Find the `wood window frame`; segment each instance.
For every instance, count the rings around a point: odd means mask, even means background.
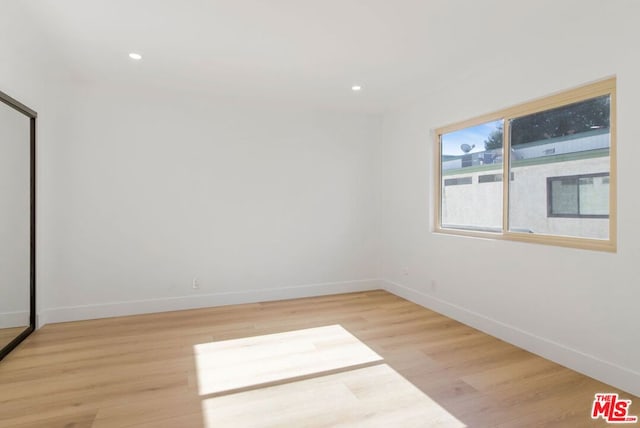
[[[523,103],[491,113],[435,129],[434,136],[434,168],[435,174],[434,233],[535,243],[582,249],[613,252],[617,252],[617,135],[616,94],[616,76]],[[504,154],[510,153],[509,126],[512,119],[553,109],[605,95],[610,96],[610,137],[609,160],[610,164],[609,175],[609,239],[598,239],[553,235],[517,232],[509,230],[509,188],[510,180],[503,180],[503,219],[502,232],[493,232],[441,227],[442,211],[442,185],[441,140],[442,135],[489,122],[503,120],[503,177],[510,177],[511,159]]]

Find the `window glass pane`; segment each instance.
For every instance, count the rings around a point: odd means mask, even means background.
[[[550,193],[551,191],[551,215],[576,215],[579,213],[578,208],[578,182],[577,178],[559,178],[550,180],[551,186]]]
[[[515,172],[515,179],[509,182],[509,231],[601,239],[608,239],[609,221],[607,217],[609,209],[608,185],[604,181],[604,176],[608,176],[610,168],[610,97],[606,95],[510,120],[510,132],[511,154],[510,171]]]
[[[502,202],[503,198],[502,181],[502,161],[503,121],[499,120],[441,135],[441,203],[440,207],[441,225],[445,228],[456,228],[472,230],[502,231]]]
[[[579,195],[580,199],[579,208],[581,215],[609,215],[609,175],[597,177],[580,178],[579,183]]]

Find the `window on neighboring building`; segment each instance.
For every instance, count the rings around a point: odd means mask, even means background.
[[[437,130],[438,171],[436,231],[475,235],[479,232],[493,232],[502,238],[603,250],[615,251],[615,82],[614,78],[504,110],[500,112]],[[508,174],[511,179],[504,183],[503,177]],[[453,184],[469,184],[460,187]]]
[[[484,183],[501,182],[503,178],[502,173],[498,174],[493,174],[479,175],[478,178],[478,182],[480,183]],[[514,173],[511,173],[511,175],[510,179],[513,180],[514,178]]]
[[[445,179],[444,182],[444,186],[462,185],[467,184],[472,184],[472,177],[458,177],[460,178],[455,178]]]
[[[547,177],[547,183],[548,217],[587,218],[601,218],[605,219],[609,217],[609,173],[558,177]]]

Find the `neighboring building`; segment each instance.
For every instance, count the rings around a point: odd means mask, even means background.
[[[524,144],[512,148],[512,159],[510,183],[510,231],[533,232],[540,234],[556,234],[601,239],[607,239],[609,228],[609,129],[598,129],[583,133]],[[448,226],[500,231],[502,225],[502,203],[503,193],[502,150],[498,149],[460,155],[443,157],[442,168],[443,181],[442,194],[442,224]],[[468,206],[476,207],[476,211],[469,211]]]

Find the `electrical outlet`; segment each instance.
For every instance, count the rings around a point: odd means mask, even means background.
[[[438,285],[437,281],[432,279],[430,283],[430,291],[432,292],[436,292],[437,290]]]
[[[197,278],[193,278],[192,283],[192,288],[194,289],[198,289],[200,288],[200,284]]]
[[[409,276],[409,271],[408,267],[405,267],[401,269],[401,275],[404,276]]]

